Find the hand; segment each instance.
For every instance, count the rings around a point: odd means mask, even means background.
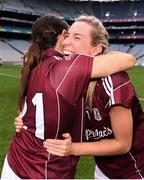
[[[20,132],[23,127],[23,121],[19,116],[15,118],[14,127],[15,125],[16,132]]]
[[[54,155],[61,156],[61,157],[65,156],[69,156],[71,153],[72,144],[72,140],[70,135],[69,133],[65,133],[64,135],[63,133],[64,140],[54,139],[47,139],[47,140],[43,142],[43,146],[45,147],[48,152]]]

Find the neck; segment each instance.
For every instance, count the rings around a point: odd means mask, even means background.
[[[61,39],[59,37],[58,40],[55,46],[55,50],[60,53],[63,54],[63,49],[61,43],[62,45]]]
[[[58,41],[55,46],[55,50],[62,54],[63,54],[62,48],[59,42],[60,41]]]
[[[62,54],[63,54],[63,52],[61,48],[57,48],[56,45],[54,49],[58,52]]]

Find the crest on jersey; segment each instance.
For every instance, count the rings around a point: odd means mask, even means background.
[[[98,108],[93,108],[93,111],[94,119],[98,121],[102,120],[101,116],[99,112]]]

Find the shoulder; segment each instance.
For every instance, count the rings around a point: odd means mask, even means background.
[[[104,78],[102,78],[103,83],[106,83],[107,84],[114,89],[115,89],[119,87],[124,86],[128,84],[131,84],[131,81],[129,77],[128,73],[123,71],[124,72],[119,72],[114,74],[110,76],[108,76]]]
[[[130,79],[128,73],[124,71],[123,71],[121,72],[120,72],[113,74],[110,76],[112,80],[126,81]]]
[[[129,76],[127,72],[123,71],[124,72],[119,72],[111,75],[110,78],[113,83],[113,84],[117,85],[125,83],[130,81],[130,80]]]

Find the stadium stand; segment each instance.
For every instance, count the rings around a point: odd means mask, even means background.
[[[4,63],[7,62],[5,63],[19,64],[22,54],[16,50],[16,49],[9,45],[9,44],[6,39],[2,39],[4,40],[0,40],[0,53],[2,57]]]
[[[108,2],[100,1],[101,2],[96,1],[68,0],[59,0],[55,1],[51,0],[13,0],[0,0],[0,38],[3,40],[0,40],[0,52],[3,56],[4,52],[4,48],[9,48],[5,51],[8,51],[14,54],[16,53],[15,58],[9,59],[9,56],[5,55],[4,59],[4,63],[17,62],[21,62],[21,58],[19,58],[25,49],[28,48],[30,39],[32,22],[38,17],[43,14],[50,13],[54,13],[58,15],[66,20],[71,24],[79,15],[84,14],[93,15],[101,19],[103,23],[108,31],[110,36],[110,49],[118,50],[134,54],[137,58],[138,65],[144,65],[143,61],[144,55],[144,10],[144,2],[141,0],[129,1],[131,0],[113,1],[109,0]]]
[[[7,0],[3,1],[2,1],[1,5],[3,9],[9,9],[13,10],[11,9],[16,10],[17,8],[18,11],[29,12],[33,12],[33,9],[29,6],[25,6],[25,5],[22,1],[18,0],[11,1]]]
[[[14,46],[16,50],[22,53],[22,52],[26,51],[26,49],[30,46],[30,42],[29,41],[21,40],[13,39],[9,39],[8,44],[9,42],[9,46],[10,44],[13,48]]]

